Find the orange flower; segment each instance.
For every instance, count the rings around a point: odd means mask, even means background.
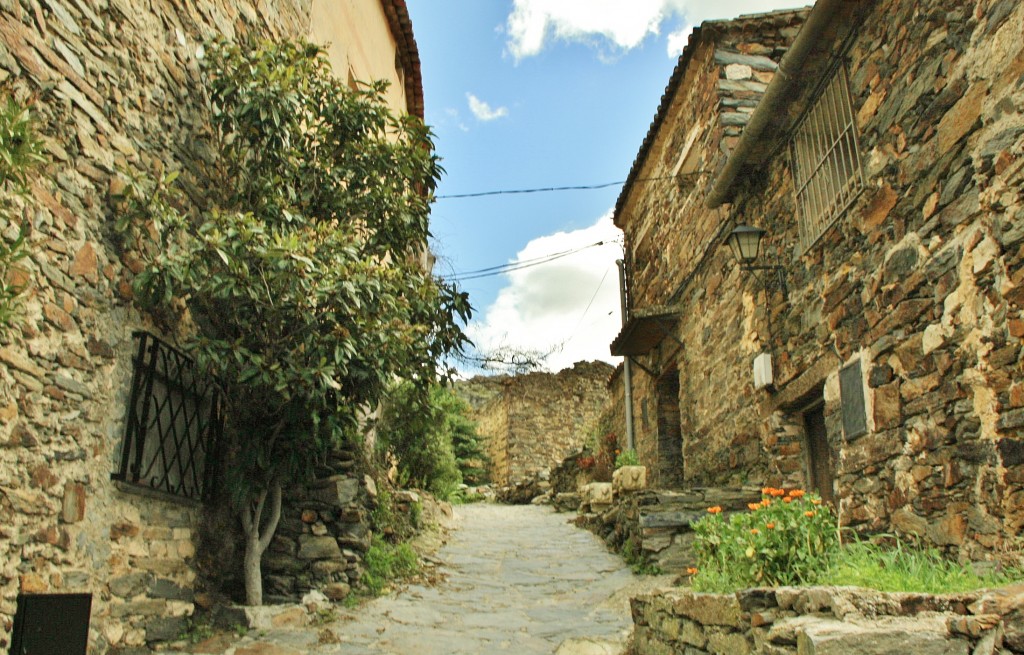
[[[788,503],[792,502],[793,498],[789,496],[787,496],[783,498],[783,502]]]
[[[775,527],[775,523],[773,522],[768,522],[765,527],[768,529],[774,529]]]
[[[815,512],[810,510],[806,511],[805,510],[804,515],[807,517],[813,517],[815,514]]]
[[[765,507],[767,507],[771,504],[771,500],[767,498],[766,498],[762,500],[760,504]]]
[[[707,508],[707,511],[712,514],[718,514],[722,512],[722,508],[719,506],[714,506]]]
[[[696,574],[698,573],[698,569],[694,567],[689,567],[686,569],[686,573],[691,576]]]
[[[760,531],[756,528],[754,528],[750,530],[750,533],[753,535],[758,535]]]
[[[748,503],[748,509],[753,510],[751,511],[757,510],[761,508],[761,504],[759,503]]]
[[[783,496],[786,494],[786,490],[779,488],[781,489],[772,489],[771,491],[771,495],[776,497]]]
[[[761,493],[764,495],[770,495],[772,491],[772,487],[766,487],[762,488]]]
[[[789,492],[790,496],[794,498],[799,498],[804,496],[806,492],[801,489],[794,489]]]
[[[822,503],[821,499],[817,498],[813,498],[815,499],[811,499],[811,503],[815,505],[819,505]]]

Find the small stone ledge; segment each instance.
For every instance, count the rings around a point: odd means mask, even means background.
[[[678,589],[661,590],[636,597],[631,601],[635,630],[631,653],[642,655],[728,653],[732,654],[769,653],[773,655],[901,653],[905,655],[1000,655],[1024,653],[1024,583],[1000,589],[970,593],[938,595],[911,593],[888,593],[853,587],[764,588],[743,590],[733,594],[707,594]]]

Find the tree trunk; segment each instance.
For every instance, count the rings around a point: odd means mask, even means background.
[[[262,605],[262,585],[261,562],[262,553],[259,549],[258,535],[250,533],[246,535],[246,546],[244,558],[244,572],[246,599],[246,604],[252,606]]]
[[[262,605],[262,587],[261,558],[276,531],[281,512],[281,484],[275,479],[267,489],[261,490],[249,505],[242,509],[241,518],[245,534],[246,544],[244,559],[244,570],[246,597],[246,604],[252,606]],[[270,511],[264,526],[262,520],[268,493],[270,497]],[[263,528],[262,534],[260,530],[261,524]]]

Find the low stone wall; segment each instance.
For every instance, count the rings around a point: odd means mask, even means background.
[[[666,590],[640,596],[631,600],[635,627],[631,655],[706,654],[737,655],[753,654],[778,655],[882,654],[925,655],[1004,655],[1024,652],[1024,584],[997,590],[967,594],[937,595],[880,592],[848,587],[750,589],[732,594],[703,594],[680,589]]]
[[[278,529],[264,558],[263,569],[267,602],[296,602],[311,590],[319,590],[332,600],[342,600],[358,582],[362,573],[362,562],[371,542],[370,512],[377,498],[377,488],[371,477],[357,473],[352,453],[343,453],[335,456],[334,473],[322,478],[308,488],[290,490],[282,507],[282,516]]]
[[[757,502],[762,498],[760,488],[717,488],[707,487],[678,491],[666,490],[616,491],[612,504],[582,504],[579,524],[590,529],[603,538],[611,548],[621,551],[629,541],[632,545],[631,550],[641,555],[647,564],[654,564],[665,573],[680,573],[696,563],[692,553],[693,532],[690,525],[706,515],[708,507],[718,505],[727,514],[737,511],[745,511],[748,503]]]

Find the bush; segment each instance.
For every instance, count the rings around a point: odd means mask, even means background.
[[[402,383],[392,389],[384,406],[379,426],[379,448],[384,456],[390,453],[397,459],[399,478],[403,483],[429,490],[437,497],[447,500],[455,494],[465,478],[476,483],[484,476],[479,464],[485,460],[475,432],[475,425],[465,416],[469,408],[448,389],[440,385],[434,385],[425,393],[408,383]]]
[[[723,517],[721,507],[708,507],[708,515],[694,525],[698,569],[693,581],[694,588],[700,590],[721,590],[723,586],[732,589],[761,586],[813,584],[827,569],[839,546],[839,540],[833,512],[817,496],[798,489],[788,491],[767,487],[762,490],[762,501],[748,505],[749,511],[733,514],[727,522]]]

